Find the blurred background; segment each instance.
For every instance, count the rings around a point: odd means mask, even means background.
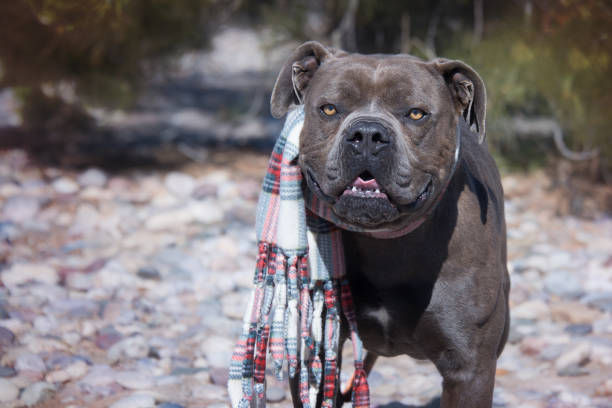
[[[11,0],[0,4],[0,405],[54,407],[226,407],[227,364],[250,284],[256,245],[253,230],[255,206],[267,158],[283,123],[269,115],[269,97],[278,71],[292,49],[307,39],[360,53],[410,53],[426,59],[441,57],[463,59],[480,73],[488,87],[487,140],[504,176],[512,282],[513,331],[498,370],[495,407],[609,407],[612,394],[612,217],[612,3],[606,0],[418,0],[387,2],[372,0],[227,0]],[[401,358],[379,362],[371,377],[374,403],[390,407],[423,407],[440,392],[439,378],[432,366]],[[287,407],[285,386],[271,380],[269,403]]]

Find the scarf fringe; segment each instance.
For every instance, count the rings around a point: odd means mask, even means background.
[[[294,379],[299,369],[299,395],[304,408],[312,408],[318,397],[319,389],[323,389],[322,406],[331,408],[335,406],[339,380],[339,374],[337,365],[341,310],[349,323],[355,358],[355,374],[353,406],[357,408],[369,408],[369,391],[363,363],[363,349],[357,333],[350,289],[346,280],[339,282],[331,280],[311,282],[308,271],[308,255],[286,257],[275,246],[260,242],[255,274],[255,289],[244,317],[243,332],[234,350],[230,367],[228,387],[231,396],[240,395],[240,399],[232,397],[232,405],[240,408],[265,407],[266,367],[268,350],[273,364],[274,373],[280,381],[283,377],[283,362],[286,357],[289,376]]]

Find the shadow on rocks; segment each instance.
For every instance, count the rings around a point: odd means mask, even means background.
[[[387,404],[377,406],[379,407],[377,408],[439,408],[440,406],[440,398],[436,397],[428,403],[424,405],[407,405],[397,401],[391,402]]]

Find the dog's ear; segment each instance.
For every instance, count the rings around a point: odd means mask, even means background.
[[[299,104],[303,102],[303,97],[306,87],[316,71],[323,62],[326,59],[333,55],[335,50],[329,49],[315,41],[310,41],[299,46],[288,59],[283,66],[278,76],[272,92],[271,101],[271,113],[273,117],[279,118],[285,115],[289,107],[292,103]]]
[[[483,143],[485,136],[486,104],[486,90],[483,81],[473,68],[461,61],[455,60],[438,59],[431,62],[444,77],[455,100],[464,118],[472,130],[479,135],[479,143]]]

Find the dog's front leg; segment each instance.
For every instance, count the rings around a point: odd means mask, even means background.
[[[447,373],[444,377],[443,384],[443,390],[441,400],[441,408],[491,408],[492,403],[495,375],[495,361],[488,361],[472,369],[464,370],[459,370]]]

